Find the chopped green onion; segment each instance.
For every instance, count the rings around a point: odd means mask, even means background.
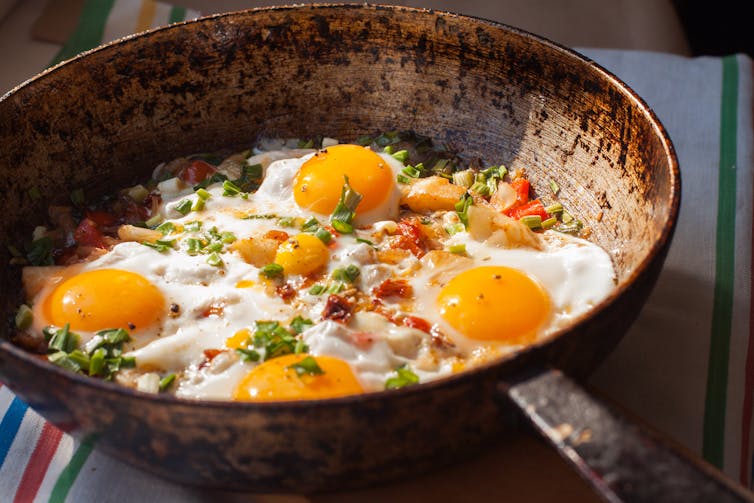
[[[402,174],[398,174],[396,178],[398,183],[405,184],[411,183],[410,182],[411,180],[412,179]]]
[[[28,328],[32,325],[33,319],[33,313],[30,307],[25,304],[21,304],[18,309],[15,316],[15,326],[20,330],[24,330]]]
[[[96,349],[91,353],[89,363],[89,376],[96,376],[101,374],[105,366],[105,359],[107,355],[107,350],[101,347]]]
[[[355,210],[362,199],[362,195],[353,190],[349,183],[348,177],[344,175],[344,184],[342,190],[340,199],[333,212],[330,218],[331,224],[338,232],[346,234],[353,232],[352,222],[355,217]]]
[[[191,208],[192,211],[201,211],[205,208],[206,204],[206,199],[204,199],[200,197],[196,199],[196,200]]]
[[[82,188],[78,188],[73,190],[70,194],[70,199],[75,206],[80,207],[84,205],[85,198],[84,197],[84,193]]]
[[[68,354],[68,357],[72,360],[83,370],[88,371],[90,367],[90,360],[89,356],[79,349],[75,349]]]
[[[132,356],[128,357],[126,356],[122,356],[124,357],[119,357],[119,364],[120,368],[135,368],[136,364],[136,359]]]
[[[302,230],[306,232],[312,232],[316,231],[319,226],[319,221],[315,218],[313,217],[308,220],[302,225]]]
[[[553,194],[557,194],[559,191],[560,190],[558,185],[557,184],[554,180],[550,179],[549,181],[549,185],[553,193]]]
[[[242,171],[242,177],[250,179],[261,179],[263,174],[263,166],[260,164],[249,165],[243,166]]]
[[[236,185],[236,184],[229,180],[225,180],[223,183],[223,196],[230,197],[237,196],[242,192],[241,188]]]
[[[175,240],[158,240],[153,243],[147,241],[140,243],[143,245],[152,248],[161,253],[164,253],[174,248]]]
[[[385,390],[401,388],[408,386],[419,384],[419,377],[410,369],[406,367],[400,367],[396,369],[396,376],[388,378],[385,383]]]
[[[260,271],[262,275],[270,279],[276,278],[282,276],[284,271],[282,266],[275,263],[271,263],[264,266]]]
[[[34,201],[41,199],[41,194],[39,190],[35,185],[28,190],[28,195],[31,200]]]
[[[176,379],[176,375],[175,373],[171,373],[163,377],[159,382],[159,392],[163,392],[167,390],[172,384],[175,380]]]
[[[544,208],[547,213],[552,215],[562,213],[564,210],[562,204],[558,202],[555,203]]]
[[[473,172],[470,170],[465,170],[463,171],[459,171],[452,174],[452,181],[454,184],[468,189],[468,188],[472,186],[474,182]]]
[[[574,219],[574,218],[571,214],[566,211],[562,211],[561,219],[563,223],[571,223]]]
[[[527,226],[531,229],[538,229],[542,227],[542,220],[540,215],[527,215],[520,218],[519,221]]]
[[[283,227],[292,227],[295,225],[296,219],[295,217],[284,217],[278,220],[278,224]]]
[[[373,242],[367,239],[363,238],[357,237],[355,242],[362,243],[369,245],[373,247],[375,246]]]
[[[62,328],[56,330],[52,335],[48,343],[48,349],[53,350],[62,351],[69,353],[78,347],[79,343],[79,336],[69,330],[69,324],[67,324]]]
[[[295,334],[299,334],[303,332],[306,328],[313,325],[312,320],[303,318],[299,314],[291,321],[290,326],[292,330],[293,330]]]
[[[321,375],[325,373],[313,357],[307,356],[300,361],[294,364],[288,366],[285,368],[294,370],[298,376],[309,375]]]
[[[62,351],[57,351],[53,353],[48,355],[48,361],[54,364],[76,373],[80,371],[81,369],[80,365],[70,358],[66,352]]]
[[[549,229],[551,228],[558,223],[557,218],[553,217],[551,217],[541,222],[541,227],[544,229]]]
[[[557,225],[553,227],[553,230],[563,233],[574,235],[578,235],[581,231],[583,229],[583,225],[581,221],[573,219],[568,223],[562,223]]]
[[[366,146],[372,143],[372,138],[369,136],[366,135],[359,137],[356,141],[357,144],[361,146]]]
[[[54,260],[52,254],[53,245],[52,238],[45,236],[33,241],[26,257],[32,265],[54,265]]]
[[[219,267],[223,265],[223,261],[219,254],[216,252],[212,252],[208,257],[206,262],[210,265],[214,267]]]
[[[235,350],[240,356],[241,361],[245,363],[248,362],[255,362],[259,360],[261,356],[255,349],[238,348]]]
[[[446,232],[451,236],[455,234],[460,232],[464,232],[466,229],[462,222],[458,222],[456,223],[455,223],[445,227]]]
[[[227,231],[220,233],[220,241],[225,244],[230,244],[236,241],[237,239],[235,235],[231,232]]]
[[[121,344],[127,342],[131,340],[129,333],[124,329],[118,328],[116,329],[108,329],[99,331],[95,334],[103,338],[102,339],[104,344],[115,345]]]
[[[311,139],[307,140],[299,140],[297,144],[297,148],[313,148],[314,146],[314,141]]]
[[[183,199],[175,206],[175,210],[183,215],[184,215],[188,214],[191,210],[192,206],[192,203],[190,199]]]
[[[340,282],[335,282],[329,286],[324,292],[324,293],[331,294],[337,294],[341,292],[345,289],[345,287],[344,283]]]
[[[387,154],[392,155],[394,152],[394,148],[392,145],[388,145],[384,147],[383,152]]]
[[[185,224],[183,229],[187,232],[198,232],[202,227],[202,221],[196,220],[198,221],[193,221]]]
[[[315,284],[310,288],[308,293],[312,295],[320,295],[324,292],[326,288],[324,285],[320,284]]]
[[[162,216],[160,214],[156,214],[154,215],[144,222],[144,225],[148,228],[154,228],[158,226],[163,220]]]
[[[476,181],[469,189],[470,192],[475,192],[480,195],[484,197],[490,196],[492,193],[490,186],[486,182],[482,181]]]
[[[204,247],[205,247],[205,243],[201,240],[196,238],[188,238],[184,241],[187,245],[187,251],[189,255],[195,255],[201,252]]]
[[[408,160],[409,154],[407,150],[401,150],[392,154],[391,153],[392,157],[401,162],[404,163]]]
[[[324,244],[329,244],[332,239],[332,234],[324,228],[320,228],[315,232],[315,236],[321,240]]]
[[[295,345],[294,350],[294,354],[297,354],[306,353],[309,351],[309,347],[302,339],[298,339]]]
[[[154,229],[160,232],[164,235],[171,233],[175,231],[175,225],[171,222],[164,222]]]
[[[450,245],[448,251],[451,253],[461,255],[466,255],[466,248],[465,244],[461,243],[462,244],[456,244]]]
[[[360,273],[359,269],[356,265],[352,264],[344,268],[339,268],[334,270],[332,274],[332,278],[336,280],[345,282],[352,283],[359,277]]]
[[[421,174],[421,170],[418,168],[410,165],[405,167],[402,170],[402,174],[412,178],[418,178]]]
[[[473,199],[469,192],[465,192],[458,201],[455,205],[455,209],[465,229],[468,225],[468,209],[473,203]]]

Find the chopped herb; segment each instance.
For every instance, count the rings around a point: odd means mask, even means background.
[[[159,382],[159,392],[163,392],[167,390],[172,384],[176,378],[176,373],[171,373],[163,377]]]
[[[50,237],[45,236],[33,241],[29,250],[26,256],[27,260],[33,265],[54,265],[54,260],[52,255],[53,247],[53,243]]]
[[[527,226],[532,229],[540,229],[542,226],[542,220],[540,215],[527,215],[520,218],[519,221]]]
[[[340,282],[335,282],[325,289],[324,293],[331,294],[337,294],[341,292],[345,289],[345,287],[344,283]]]
[[[196,191],[196,194],[200,199],[205,200],[210,199],[211,195],[206,189],[202,188],[201,188]]]
[[[226,231],[220,234],[219,238],[222,243],[227,244],[231,244],[237,240],[236,236],[231,232],[227,231]]]
[[[185,224],[183,229],[187,232],[197,232],[201,230],[203,224],[202,221],[196,220],[198,221],[193,221]]]
[[[558,202],[555,203],[546,207],[545,210],[547,213],[552,215],[556,214],[563,213],[564,210],[562,204]]]
[[[159,231],[164,235],[170,234],[171,233],[175,231],[175,225],[171,222],[165,222],[154,229],[158,231]]]
[[[492,193],[492,188],[488,185],[486,181],[476,181],[469,189],[469,191],[474,192],[484,197],[489,197]]]
[[[81,371],[80,365],[70,358],[66,352],[62,351],[57,351],[52,353],[47,356],[49,362],[64,368],[68,370],[76,373]]]
[[[33,319],[33,314],[31,308],[25,304],[21,304],[18,309],[15,316],[15,326],[20,330],[24,330],[28,328],[32,325]]]
[[[62,328],[58,329],[53,332],[48,344],[48,350],[62,351],[69,353],[78,347],[79,343],[79,336],[69,330],[69,324],[67,324]]]
[[[411,178],[408,177],[402,174],[398,174],[396,180],[397,178],[397,182],[403,184],[407,184],[411,182]]]
[[[472,186],[474,182],[473,171],[468,169],[467,170],[456,172],[452,174],[452,180],[454,184],[468,189],[468,188]]]
[[[95,376],[100,375],[105,367],[105,360],[107,356],[107,349],[100,347],[91,352],[89,363],[89,376]]]
[[[155,214],[150,218],[146,221],[144,222],[144,226],[148,228],[154,228],[158,226],[162,221],[163,219],[161,215],[159,214]]]
[[[190,199],[184,199],[182,200],[176,204],[175,209],[177,212],[183,215],[187,215],[191,210],[192,206],[192,203]]]
[[[459,222],[458,222],[445,227],[446,232],[451,236],[455,234],[460,232],[464,232],[466,229],[463,223]]]
[[[461,255],[466,255],[466,248],[465,244],[461,243],[462,244],[456,244],[450,245],[449,249],[447,250],[451,253]]]
[[[468,227],[468,208],[473,204],[473,200],[471,196],[468,191],[463,194],[459,200],[455,205],[455,209],[465,229]]]
[[[553,193],[553,194],[557,194],[559,191],[560,190],[558,185],[554,180],[550,179],[549,181],[549,185]]]
[[[291,321],[290,326],[292,330],[293,330],[295,334],[299,334],[303,332],[306,328],[313,325],[312,320],[303,318],[299,314]]]
[[[348,177],[344,175],[344,184],[342,190],[340,199],[333,212],[330,219],[332,225],[339,233],[349,233],[353,232],[353,228],[351,224],[355,216],[355,210],[362,199],[362,195],[353,190],[349,183]]]
[[[357,144],[361,146],[367,146],[371,144],[372,142],[372,137],[366,135],[359,137],[356,141]]]
[[[418,178],[421,174],[421,170],[418,168],[410,165],[405,167],[402,170],[402,174],[412,178]]]
[[[256,362],[260,360],[261,356],[255,349],[238,348],[235,350],[240,356],[241,361],[245,363],[250,362]]]
[[[563,223],[571,223],[574,219],[574,218],[570,213],[566,211],[562,211],[561,219]]]
[[[154,249],[161,253],[164,253],[174,248],[175,240],[158,240],[153,243],[145,241],[140,244]]]
[[[325,292],[326,287],[324,285],[318,284],[314,284],[309,290],[309,294],[314,295],[320,295]]]
[[[320,228],[315,232],[315,236],[321,240],[324,244],[326,244],[330,243],[332,239],[332,234],[324,228]]]
[[[332,272],[332,278],[338,281],[352,283],[359,277],[360,273],[359,269],[356,265],[352,264],[344,268],[340,268],[336,269]]]
[[[284,217],[280,219],[279,218],[278,224],[283,227],[294,227],[296,223],[296,218],[294,217]]]
[[[319,227],[319,223],[317,219],[313,217],[303,223],[302,228],[303,231],[308,232],[315,232]]]
[[[308,140],[299,140],[297,144],[298,149],[299,148],[313,148],[314,146],[314,140],[310,139]]]
[[[263,172],[263,166],[260,164],[249,165],[243,166],[242,171],[242,178],[251,179],[257,180],[262,178]]]
[[[216,183],[223,182],[227,181],[227,176],[221,173],[216,172],[209,177],[203,180],[193,187],[194,191],[202,190],[211,185]]]
[[[556,218],[555,217],[551,217],[541,222],[541,225],[543,229],[549,229],[556,225],[558,222]]]
[[[267,219],[273,219],[278,218],[278,216],[274,214],[255,214],[251,215],[247,215],[242,218],[248,220]]]
[[[396,369],[396,376],[388,378],[385,383],[385,390],[395,389],[418,384],[419,382],[419,377],[410,369],[404,366]]]
[[[284,271],[281,265],[275,263],[271,263],[264,266],[260,271],[261,274],[270,279],[276,278],[282,276]]]
[[[276,321],[257,321],[255,324],[255,331],[253,340],[255,348],[264,348],[264,361],[287,354],[294,353],[297,342],[296,338]]]
[[[553,230],[563,233],[574,235],[578,235],[581,231],[583,229],[583,225],[581,221],[573,219],[568,223],[561,223],[553,227]]]
[[[369,245],[373,247],[375,246],[373,242],[367,239],[363,238],[357,237],[355,242],[362,243]]]
[[[82,188],[78,188],[73,190],[70,194],[70,199],[74,206],[78,207],[82,207],[85,201],[84,192]]]
[[[298,354],[305,353],[309,351],[309,347],[302,339],[298,339],[295,345],[294,350],[294,354]]]
[[[404,163],[408,160],[409,154],[407,150],[401,150],[392,154],[391,153],[392,157],[401,162]]]
[[[293,364],[288,366],[285,368],[295,370],[296,374],[300,377],[304,375],[321,375],[325,373],[312,356],[307,356],[295,364]]]
[[[387,154],[392,155],[394,152],[394,148],[392,145],[388,145],[384,147],[383,152]]]
[[[223,183],[223,196],[230,197],[236,196],[242,193],[241,188],[234,183],[229,180],[225,180]]]
[[[205,247],[205,243],[201,239],[193,238],[188,238],[184,241],[187,245],[187,251],[189,255],[195,255],[201,252],[204,247]]]
[[[222,259],[218,253],[216,252],[212,252],[207,258],[206,262],[210,265],[214,267],[220,267],[224,265],[224,263]]]

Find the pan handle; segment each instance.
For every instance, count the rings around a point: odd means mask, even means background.
[[[678,447],[672,446],[657,433],[631,422],[607,404],[592,396],[558,370],[539,369],[501,383],[500,389],[520,410],[522,414],[596,490],[607,502],[754,502],[754,496],[711,466],[682,452]]]

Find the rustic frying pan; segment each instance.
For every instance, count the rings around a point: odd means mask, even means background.
[[[515,410],[529,417],[608,499],[659,501],[669,498],[723,501],[746,497],[717,473],[677,455],[596,403],[553,367],[581,377],[591,371],[616,344],[639,311],[657,277],[669,245],[679,206],[679,171],[669,138],[651,111],[630,89],[592,62],[558,45],[500,24],[439,12],[396,7],[324,5],[262,9],[210,17],[118,41],[44,73],[0,99],[0,233],[9,242],[23,242],[50,202],[79,186],[96,196],[145,176],[156,163],[186,154],[248,145],[259,135],[293,137],[323,135],[350,141],[362,134],[409,128],[462,149],[468,155],[527,169],[537,191],[554,178],[561,188],[560,199],[592,229],[591,239],[611,254],[619,277],[615,294],[571,326],[522,352],[447,379],[412,388],[317,402],[273,403],[196,402],[145,394],[66,372],[8,343],[9,328],[0,342],[0,379],[50,421],[79,435],[92,435],[101,450],[139,467],[183,483],[234,489],[311,492],[374,484],[432,469],[473,451],[507,425]],[[19,269],[3,267],[3,311],[10,314],[20,302]],[[43,197],[30,197],[31,186]]]

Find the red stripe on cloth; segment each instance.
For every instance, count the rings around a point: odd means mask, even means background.
[[[16,492],[14,502],[21,503],[33,501],[40,487],[52,459],[58,447],[62,437],[62,431],[56,428],[49,423],[45,423],[34,450],[28,462],[25,470]]]
[[[752,422],[754,385],[754,273],[751,278],[749,320],[749,332],[748,345],[745,366],[745,376],[743,405],[741,427],[741,445],[739,475],[740,483],[746,487],[749,487],[749,478],[751,457],[749,456],[750,446],[750,438]],[[754,265],[754,219],[752,225],[751,258]]]

